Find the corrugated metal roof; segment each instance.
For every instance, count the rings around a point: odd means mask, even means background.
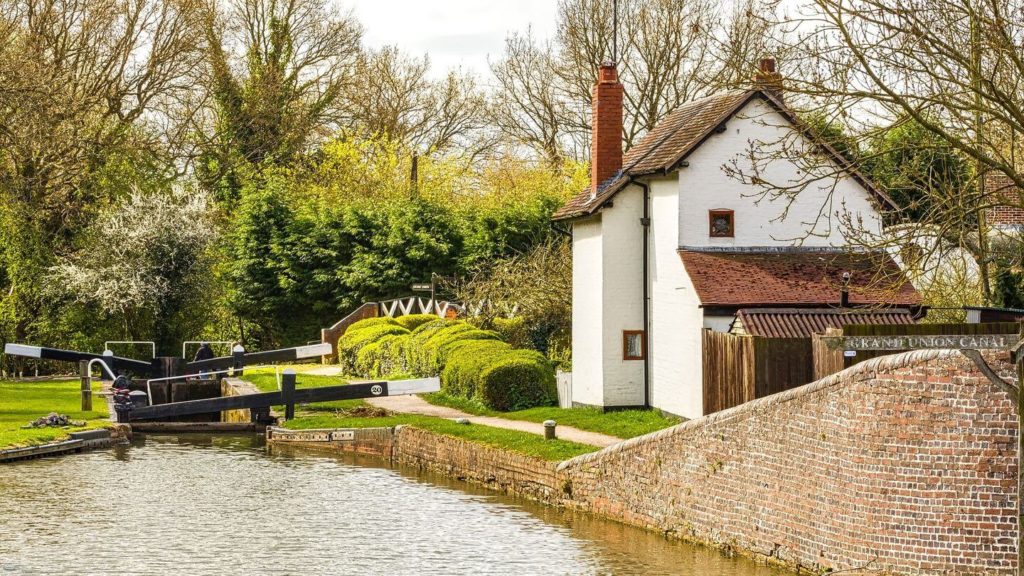
[[[756,336],[776,338],[805,338],[815,334],[823,334],[829,328],[841,328],[848,325],[882,324],[887,325],[906,325],[915,323],[912,313],[906,309],[783,309],[758,308],[738,310],[734,331]]]

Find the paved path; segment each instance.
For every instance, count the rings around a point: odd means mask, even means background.
[[[453,419],[464,418],[475,424],[520,431],[543,435],[543,425],[539,423],[485,416],[476,416],[448,407],[433,405],[415,395],[397,396],[365,399],[367,403],[393,412],[417,414]],[[556,430],[558,438],[595,446],[604,447],[623,441],[616,437],[562,425],[558,425]]]
[[[333,376],[340,375],[342,370],[340,366],[325,366],[302,371],[301,374],[324,376]]]

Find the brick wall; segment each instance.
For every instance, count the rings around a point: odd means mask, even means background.
[[[1021,199],[1021,192],[1014,183],[1006,175],[999,172],[992,171],[986,174],[984,182],[985,191],[988,196],[987,201],[996,205],[986,211],[987,224],[996,226],[1017,225],[1024,225],[1024,208],[1020,207]]]
[[[339,441],[332,431],[267,431],[271,441],[375,454],[408,465],[544,502],[588,511],[623,522],[792,567],[843,570],[865,568],[870,573],[965,575],[970,574],[1015,574],[1017,553],[1017,416],[1014,402],[957,351],[920,351],[872,359],[820,381],[698,419],[557,464],[410,427],[357,430],[353,439]],[[1006,379],[1014,379],[1006,360],[992,356],[988,358]]]
[[[556,463],[485,446],[469,441],[404,426],[396,428],[393,458],[397,463],[416,467],[474,483],[483,484],[506,493],[528,497],[535,500],[555,504],[561,499],[562,482],[556,475]]]
[[[622,166],[623,97],[624,93],[623,85],[618,82],[617,73],[614,64],[603,64],[598,71],[598,79],[592,90],[592,139],[591,148],[592,190],[596,190],[598,186],[616,174]]]
[[[1017,425],[1015,404],[958,352],[927,351],[877,358],[820,381],[564,462],[559,467],[563,489],[572,491],[565,504],[673,535],[768,558],[792,566],[841,569],[867,567],[872,571],[939,574],[1011,574],[1016,569]]]

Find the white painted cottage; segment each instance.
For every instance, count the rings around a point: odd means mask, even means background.
[[[911,308],[920,307],[920,297],[889,257],[851,251],[839,219],[840,210],[880,232],[880,211],[893,207],[892,200],[825,143],[798,137],[832,159],[846,176],[802,191],[792,200],[756,200],[756,190],[726,173],[722,166],[742,159],[752,143],[776,145],[801,124],[774,87],[782,85],[772,60],[764,60],[751,89],[730,91],[682,105],[622,156],[622,89],[613,64],[602,65],[593,95],[592,183],[553,215],[555,220],[571,226],[573,249],[573,404],[612,408],[649,406],[689,418],[702,416],[702,330],[731,331],[744,310],[749,318],[798,313],[827,321],[846,290],[846,308],[884,305]],[[780,158],[761,173],[774,181],[800,180],[798,165]],[[896,279],[894,291],[870,288],[880,270]]]

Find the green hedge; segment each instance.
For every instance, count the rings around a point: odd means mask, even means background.
[[[429,318],[418,318],[404,322],[400,319],[376,318],[355,323],[348,329],[339,342],[339,360],[350,373],[371,378],[385,378],[399,375],[417,377],[441,375],[442,391],[450,395],[476,399],[489,408],[497,410],[516,410],[553,404],[557,396],[553,366],[540,354],[532,350],[514,349],[495,332],[482,330],[464,321]],[[415,326],[410,332],[407,326]]]
[[[408,334],[394,334],[385,336],[373,342],[362,347],[356,355],[355,368],[355,373],[372,378],[383,378],[398,374],[411,374],[405,352],[410,339]]]
[[[511,411],[552,404],[557,398],[554,369],[542,355],[534,351],[515,349],[500,341],[479,341],[478,343],[462,345],[451,352],[441,377],[442,391],[450,395],[459,396],[478,400],[485,406],[494,410]]]
[[[395,319],[398,324],[411,331],[426,323],[439,320],[438,316],[430,314],[412,314],[410,315],[401,316]]]
[[[357,321],[349,326],[346,330],[345,334],[380,325],[391,325],[398,326],[402,325],[393,318],[384,316],[386,317],[374,317]]]
[[[364,347],[370,345],[387,336],[408,335],[409,331],[392,320],[388,322],[370,322],[374,320],[381,320],[376,318],[358,322],[349,327],[339,340],[338,351],[339,362],[343,367],[346,373],[356,373],[356,364],[358,360],[358,355]]]
[[[473,398],[476,393],[478,377],[489,364],[493,363],[500,354],[511,350],[510,346],[506,343],[498,341],[479,340],[477,341],[466,341],[460,344],[452,353],[441,374],[442,391],[450,395],[468,398]]]
[[[544,356],[533,350],[515,349],[503,353],[479,375],[475,395],[480,402],[489,408],[502,411],[514,411],[540,406],[550,405],[557,401],[557,391],[554,369]]]
[[[413,372],[431,376],[439,375],[445,364],[449,348],[458,342],[484,340],[499,340],[497,333],[481,330],[468,323],[460,321],[448,321],[447,325],[417,335],[413,334],[408,352],[409,366]]]

